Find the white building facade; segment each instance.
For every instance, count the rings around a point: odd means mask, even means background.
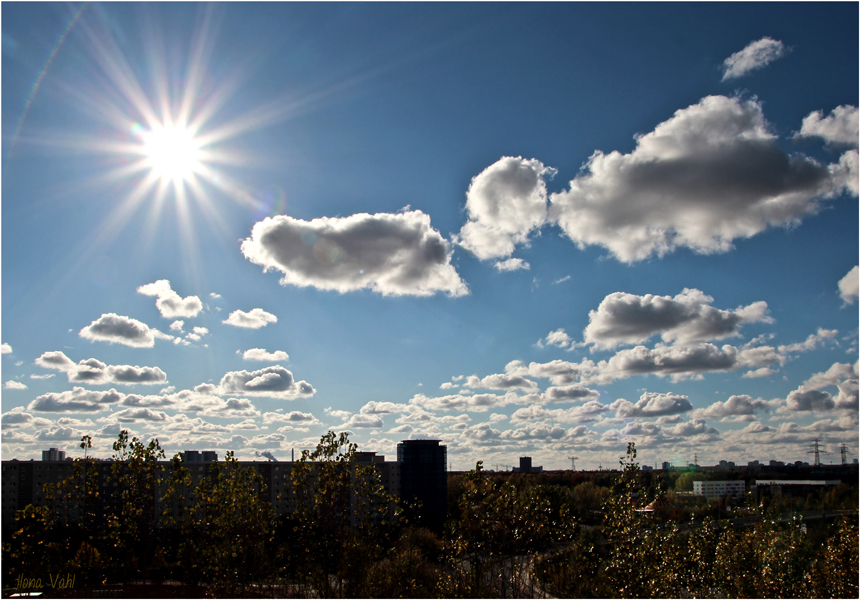
[[[700,496],[704,496],[708,499],[716,499],[728,496],[739,499],[743,499],[745,494],[745,484],[744,480],[736,480],[732,481],[698,481],[694,482],[694,494]]]

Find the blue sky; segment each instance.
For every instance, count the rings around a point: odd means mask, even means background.
[[[81,436],[89,433],[103,456],[120,429],[159,439],[169,453],[208,448],[252,459],[268,451],[281,460],[314,444],[326,430],[348,430],[361,448],[393,456],[399,440],[430,437],[444,440],[454,469],[512,464],[524,454],[546,468],[614,466],[631,440],[646,464],[805,459],[816,437],[838,463],[840,443],[857,457],[858,213],[858,13],[857,4],[360,4],[86,4],[4,3],[2,7],[2,458],[34,458],[51,445],[75,454]]]

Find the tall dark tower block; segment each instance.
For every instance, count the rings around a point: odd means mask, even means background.
[[[401,492],[401,499],[407,502],[421,502],[417,512],[412,514],[413,519],[417,516],[417,524],[437,531],[441,530],[447,514],[447,447],[440,444],[440,440],[406,440],[397,445],[397,459],[400,464]]]

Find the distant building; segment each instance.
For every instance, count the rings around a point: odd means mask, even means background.
[[[776,496],[786,495],[791,496],[802,497],[812,493],[817,493],[823,488],[828,486],[839,485],[842,480],[756,480],[754,483],[755,494],[757,499],[763,495]]]
[[[730,461],[720,460],[719,463],[719,468],[724,469],[733,468],[736,466],[734,462]]]
[[[783,461],[774,460],[770,460],[769,462],[769,466],[772,467],[781,467],[786,465]]]
[[[694,494],[698,496],[703,496],[708,499],[716,499],[730,496],[734,498],[743,499],[745,492],[745,482],[742,480],[734,481],[698,481],[694,482]]]
[[[524,457],[520,457],[519,462],[519,467],[514,467],[512,472],[521,473],[539,473],[543,471],[543,466],[532,466],[532,458],[526,456]]]
[[[760,464],[758,460],[748,461],[748,467],[751,468],[756,468],[760,466]]]
[[[376,467],[380,473],[381,481],[387,492],[396,497],[400,497],[401,493],[401,483],[400,468],[401,466],[399,462],[385,461],[384,455],[379,455],[374,452],[355,452],[355,459],[356,463],[364,465],[370,465]]]
[[[670,462],[668,462],[664,461],[662,464],[662,470],[667,471],[671,470],[672,468],[672,466]]]
[[[48,462],[46,461],[54,462],[61,461],[65,460],[65,451],[60,450],[56,448],[49,448],[51,449],[42,452],[42,461]]]
[[[216,452],[212,451],[206,451],[186,450],[184,454],[184,458],[186,462],[218,462],[218,456]]]
[[[418,524],[436,530],[440,530],[447,515],[447,447],[440,444],[440,440],[405,440],[397,445],[397,461],[400,466],[400,482],[401,498],[404,502],[421,504],[416,510],[412,511],[418,518]]]
[[[655,469],[649,465],[642,464],[641,469],[643,471],[651,471]]]

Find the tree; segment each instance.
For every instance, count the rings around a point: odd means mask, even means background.
[[[554,511],[550,501],[539,485],[519,489],[510,481],[499,483],[487,477],[479,460],[475,469],[465,477],[461,495],[458,502],[459,518],[451,522],[449,532],[451,557],[455,570],[459,570],[459,592],[481,596],[499,594],[505,596],[509,594],[520,595],[530,584],[526,574],[535,554],[557,542],[570,540],[576,527],[565,504]]]
[[[114,452],[112,470],[113,482],[117,485],[108,487],[115,493],[114,486],[119,492],[120,508],[108,516],[109,536],[113,546],[110,555],[114,571],[125,583],[133,578],[145,579],[152,561],[156,554],[156,526],[160,513],[161,483],[164,466],[158,464],[158,460],[164,458],[165,454],[157,439],[153,439],[146,445],[136,437],[129,439],[128,430],[122,430],[113,444]]]
[[[293,549],[290,555],[299,558],[290,565],[301,581],[314,587],[317,593],[325,597],[338,596],[365,597],[369,564],[383,555],[391,527],[399,515],[396,499],[385,490],[378,470],[372,466],[355,463],[356,444],[349,442],[348,434],[328,431],[313,451],[304,450],[299,461],[294,463],[291,477],[296,509],[292,518],[294,528]]]

